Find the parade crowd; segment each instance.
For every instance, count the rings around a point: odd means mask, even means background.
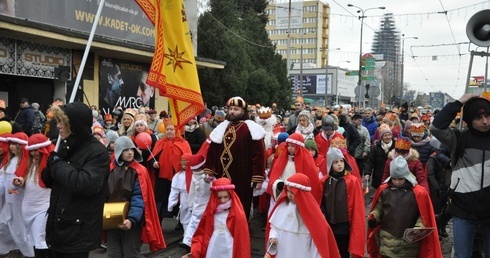
[[[184,128],[177,128],[168,113],[143,107],[139,109],[116,107],[112,113],[103,114],[95,107],[76,102],[64,104],[62,99],[56,99],[43,115],[39,105],[22,98],[19,113],[12,117],[0,106],[0,257],[88,257],[90,251],[103,246],[109,257],[140,257],[141,243],[147,243],[152,251],[166,248],[161,225],[164,218],[178,218],[177,230],[182,230],[182,242],[178,244],[189,252],[184,257],[251,258],[249,222],[255,215],[263,218],[265,257],[404,257],[442,257],[440,239],[448,237],[447,222],[452,219],[455,258],[470,258],[473,252],[473,243],[477,232],[482,240],[485,257],[490,257],[490,174],[490,101],[472,94],[467,94],[439,110],[419,109],[404,103],[399,107],[377,108],[309,107],[300,96],[296,99],[292,110],[250,104],[240,97],[232,97],[221,107],[214,106],[188,122]],[[366,215],[366,204],[371,207]]]

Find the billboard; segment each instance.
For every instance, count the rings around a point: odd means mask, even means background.
[[[328,74],[326,77],[325,74],[305,74],[302,76],[303,80],[303,94],[320,94],[325,95],[325,89],[327,90],[327,94],[332,94],[332,74]],[[300,80],[301,76],[299,75],[291,75],[292,85],[292,89],[293,93],[299,94],[301,86]]]
[[[5,4],[4,11],[0,11],[0,15],[6,15],[63,28],[71,30],[89,33],[91,29],[98,7],[99,1],[95,0],[65,0],[61,1],[57,0],[4,0]],[[98,24],[96,34],[103,36],[151,46],[154,46],[154,27],[135,1],[119,0],[106,0]]]
[[[70,49],[57,47],[25,41],[0,37],[0,74],[5,74],[52,79],[56,79],[55,68],[64,67],[62,66],[71,68],[72,53]],[[66,79],[70,80],[71,73],[69,73],[69,77]]]
[[[130,108],[149,107],[153,109],[155,104],[154,103],[155,89],[146,84],[146,82],[150,65],[141,63],[133,62],[111,58],[101,57],[99,59],[100,65],[99,100],[99,106],[103,113],[109,113],[113,111],[114,107],[120,106],[125,109]]]
[[[445,104],[444,100],[445,96],[445,94],[441,92],[430,92],[429,95],[429,103],[432,107],[433,109],[437,108],[441,109]]]
[[[276,18],[276,29],[288,29],[289,11],[289,3],[284,3],[280,4],[276,4],[275,10]],[[291,13],[290,28],[302,28],[303,24],[303,2],[291,2]]]

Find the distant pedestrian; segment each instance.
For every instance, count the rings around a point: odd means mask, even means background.
[[[34,119],[34,110],[29,106],[29,102],[28,99],[24,97],[20,99],[19,103],[20,109],[15,118],[15,122],[19,124],[22,128],[22,129],[28,136],[32,135],[33,131]]]
[[[33,130],[33,134],[40,133],[44,133],[45,127],[46,118],[43,113],[40,109],[40,105],[37,103],[32,103],[31,105],[34,111],[34,117]]]

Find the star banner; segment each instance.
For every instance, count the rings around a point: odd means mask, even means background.
[[[178,129],[183,128],[186,123],[192,118],[198,115],[204,110],[204,106],[199,83],[196,64],[191,41],[191,34],[186,17],[183,0],[135,0],[145,13],[150,21],[155,27],[155,50],[147,81],[147,84],[159,89],[161,96],[168,97],[172,122]]]

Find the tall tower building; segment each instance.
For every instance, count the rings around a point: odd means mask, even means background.
[[[269,5],[266,10],[269,16],[269,20],[266,27],[270,40],[277,46],[276,51],[286,59],[288,46],[288,28],[290,28],[290,67],[287,69],[291,69],[294,63],[311,64],[312,68],[319,68],[324,67],[328,62],[330,11],[329,5],[318,0],[307,1],[275,0],[270,0]],[[289,13],[289,6],[292,7]]]

